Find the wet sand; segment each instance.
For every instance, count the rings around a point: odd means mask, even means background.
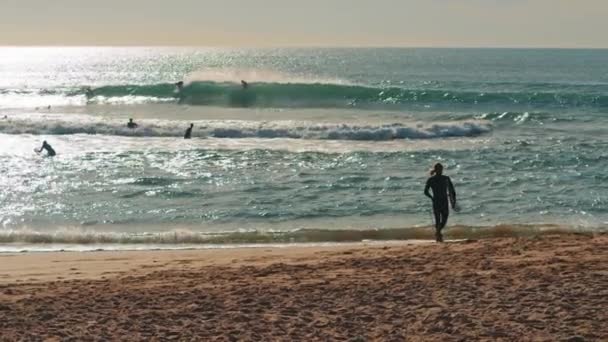
[[[452,341],[486,340],[607,341],[608,335],[608,235],[570,235],[529,238],[505,238],[444,244],[425,244],[351,245],[336,247],[310,247],[183,251],[0,254],[0,340],[141,340],[297,340],[322,340],[365,341],[369,340]]]

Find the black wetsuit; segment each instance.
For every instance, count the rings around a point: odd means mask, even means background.
[[[41,150],[44,149],[47,151],[47,155],[52,157],[53,156],[57,155],[56,154],[55,150],[51,147],[48,143],[44,142],[41,148]]]
[[[449,214],[449,204],[455,205],[456,195],[454,187],[449,177],[441,175],[436,175],[429,178],[426,184],[424,193],[433,200],[433,210],[435,221],[436,235],[436,239],[439,243],[443,241],[443,237],[440,231],[446,226]],[[428,189],[432,189],[433,195],[431,196]]]
[[[185,133],[184,138],[185,139],[190,139],[191,137],[191,135],[193,127],[189,127],[189,129],[188,127]]]

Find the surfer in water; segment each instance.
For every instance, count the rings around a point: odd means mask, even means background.
[[[34,150],[38,153],[41,153],[43,149],[47,151],[47,155],[51,157],[55,156],[56,154],[55,150],[51,147],[51,145],[46,142],[48,141],[43,141],[43,143],[40,149]]]
[[[193,126],[194,126],[192,122],[190,126],[185,132],[184,139],[190,139],[191,137]]]
[[[127,127],[131,129],[134,129],[138,127],[138,124],[134,122],[132,118],[130,118],[128,124],[127,122]]]
[[[433,206],[433,212],[435,220],[435,234],[437,242],[443,242],[442,229],[446,226],[449,214],[449,204],[451,204],[452,209],[456,209],[456,195],[454,187],[449,177],[442,175],[443,167],[441,163],[436,163],[430,173],[431,177],[427,180],[426,185],[423,193],[432,200]],[[432,195],[428,190],[432,189]]]
[[[243,89],[247,89],[249,85],[245,80],[241,80],[241,84]]]
[[[177,89],[178,93],[179,92],[183,89],[184,83],[183,81],[178,81],[180,82],[176,82],[175,85]]]

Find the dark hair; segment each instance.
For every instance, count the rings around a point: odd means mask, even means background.
[[[440,163],[436,163],[430,171],[430,175],[433,176],[437,174],[441,175],[443,170],[443,165]]]

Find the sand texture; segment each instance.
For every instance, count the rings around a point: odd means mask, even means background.
[[[233,250],[165,252],[38,253],[0,256],[0,340],[46,340],[50,341],[79,340],[292,341],[469,341],[473,340],[534,341],[608,341],[608,235],[558,235],[539,238],[505,238],[446,244],[367,246],[348,246],[336,248],[245,249]]]

